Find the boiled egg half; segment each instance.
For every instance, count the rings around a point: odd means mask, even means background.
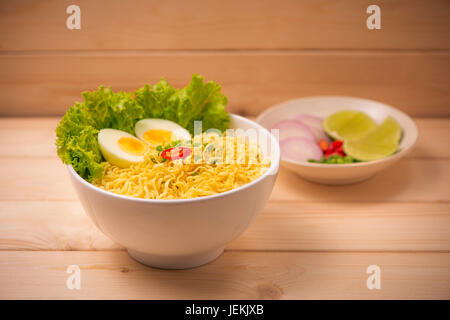
[[[122,168],[126,168],[135,163],[142,162],[144,159],[144,155],[147,149],[146,144],[129,133],[119,130],[107,128],[99,131],[98,138],[100,149],[105,159],[112,164]]]
[[[135,126],[135,133],[138,138],[143,140],[152,145],[161,145],[169,143],[173,141],[181,140],[186,141],[191,139],[190,133],[185,129],[176,123],[169,120],[161,119],[144,119],[137,122]]]

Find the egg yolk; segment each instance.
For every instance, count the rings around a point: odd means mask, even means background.
[[[172,137],[172,132],[167,130],[159,129],[151,129],[146,131],[143,135],[144,140],[145,140],[150,143],[155,144],[160,144],[170,142]]]
[[[136,156],[140,156],[144,154],[145,148],[144,143],[134,138],[128,137],[122,137],[118,140],[118,144],[121,150],[125,152]]]

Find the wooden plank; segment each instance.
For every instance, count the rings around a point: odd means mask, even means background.
[[[381,30],[368,30],[366,26],[366,9],[373,1],[350,0],[337,2],[332,0],[291,0],[280,2],[275,0],[225,1],[192,0],[188,2],[179,0],[128,1],[112,0],[79,0],[75,3],[81,7],[81,29],[69,31],[66,27],[66,8],[74,2],[67,0],[37,1],[16,0],[3,4],[0,9],[0,49],[5,50],[107,50],[177,49],[294,48],[367,48],[422,49],[449,48],[450,26],[448,18],[449,2],[445,0],[424,1],[420,0],[375,1],[381,7]]]
[[[55,139],[56,137],[55,130],[60,118],[0,118],[0,157],[31,157],[35,158],[40,157],[55,157],[56,153]]]
[[[282,168],[279,173],[277,182],[271,196],[272,200],[300,200],[314,202],[325,202],[329,201],[352,202],[380,201],[385,202],[419,202],[423,201],[440,202],[448,202],[450,198],[448,190],[448,181],[450,181],[450,161],[446,160],[410,159],[404,159],[395,165],[379,173],[372,178],[359,184],[339,186],[326,186],[305,181],[289,170]]]
[[[241,237],[229,244],[227,249],[236,250],[295,250],[330,251],[450,251],[450,241],[448,237],[450,229],[450,203],[388,203],[382,202],[360,203],[338,203],[334,202],[306,203],[282,201],[269,201],[260,217],[256,221]]]
[[[56,200],[75,200],[76,196],[75,192],[71,185],[69,174],[66,168],[60,160],[53,158],[49,159],[43,158],[28,158],[24,159],[20,158],[9,158],[5,159],[0,159],[0,200]]]
[[[221,84],[224,92],[229,98],[229,111],[245,115],[256,115],[265,109],[277,103],[298,97],[316,95],[347,95],[379,100],[392,105],[414,116],[450,116],[450,77],[450,54],[423,52],[418,53],[398,52],[349,52],[299,51],[267,52],[248,51],[244,52],[226,51],[220,52],[171,52],[149,53],[144,52],[51,54],[0,54],[0,116],[37,116],[60,115],[76,101],[81,99],[80,91],[96,89],[99,85],[111,85],[114,90],[134,90],[146,83],[154,84],[163,76],[177,88],[186,85],[194,73],[203,74],[207,80],[214,80]]]
[[[417,143],[413,152],[408,155],[409,157],[420,158],[450,158],[450,148],[443,147],[450,145],[450,118],[444,118],[442,119],[414,119],[419,131],[419,137]]]
[[[251,226],[239,237],[228,245],[226,250],[241,251],[253,250],[262,251],[272,250],[293,251],[450,251],[450,203],[334,203],[314,203],[269,201],[261,214]],[[79,202],[75,201],[50,201],[46,202],[32,201],[23,202],[8,201],[0,203],[0,250],[57,250],[61,251],[72,250],[124,250],[121,246],[115,243],[100,232],[85,214]]]
[[[307,182],[286,169],[282,168],[271,196],[271,200],[282,200],[310,202],[324,202],[328,201],[341,202],[370,202],[374,201],[391,202],[448,202],[450,198],[448,191],[448,182],[450,178],[450,160],[412,159],[404,159],[392,167],[381,172],[371,179],[358,184],[343,186],[326,186]],[[60,160],[55,158],[0,158],[0,200],[15,201],[26,201],[75,200],[76,196],[69,180],[68,172]]]
[[[60,118],[0,118],[0,157],[55,157],[56,153],[56,149],[54,145],[55,137],[54,131]],[[419,138],[414,151],[406,156],[412,158],[450,158],[450,148],[443,147],[450,144],[450,119],[444,118],[440,119],[434,118],[416,118],[415,121],[419,129]]]
[[[7,299],[450,299],[450,253],[341,253],[245,252],[226,252],[219,258],[207,265],[194,269],[174,271],[149,268],[134,261],[124,252],[13,252],[2,251],[0,257],[0,299]],[[368,290],[366,286],[368,275],[365,270],[373,263],[381,267],[381,290]],[[65,284],[69,276],[66,272],[68,265],[78,265],[81,270],[81,290],[68,290]]]
[[[0,250],[113,250],[122,250],[123,248],[108,238],[99,230],[94,225],[84,212],[79,201],[53,201],[35,202],[31,201],[23,202],[8,201],[6,202],[0,202]]]

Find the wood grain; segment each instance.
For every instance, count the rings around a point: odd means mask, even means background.
[[[447,184],[449,177],[449,161],[446,148],[442,149],[442,144],[448,143],[449,129],[448,120],[423,119],[418,121],[422,138],[418,145],[415,153],[417,157],[403,160],[394,167],[383,172],[367,182],[358,185],[338,187],[324,186],[309,183],[299,178],[287,170],[281,169],[279,180],[272,195],[272,200],[307,201],[390,201],[449,201]],[[27,201],[58,200],[75,200],[76,196],[71,188],[66,170],[55,154],[53,143],[53,130],[56,124],[56,119],[1,119],[0,124],[0,156],[0,171],[3,178],[0,182],[0,199],[5,200],[23,200]],[[420,184],[425,193],[415,187]],[[36,185],[43,186],[36,189]]]
[[[449,202],[448,183],[450,176],[450,160],[412,159],[403,159],[394,166],[383,171],[371,179],[359,184],[336,187],[316,184],[305,181],[286,169],[282,168],[279,173],[278,182],[275,186],[271,196],[271,200],[322,202],[330,201],[337,202],[370,202],[374,201],[393,202],[439,201],[444,202]],[[75,200],[76,196],[69,180],[68,171],[58,158],[0,158],[0,200],[28,201],[39,200],[52,201]]]
[[[67,250],[123,250],[121,246],[115,243],[98,230],[84,212],[79,201],[43,201],[39,202],[33,201],[20,202],[12,201],[0,202],[0,250],[58,250],[62,251]]]
[[[256,115],[272,105],[293,98],[315,95],[346,95],[378,100],[392,105],[414,116],[450,116],[450,77],[450,54],[431,52],[410,53],[400,52],[326,52],[320,51],[304,52],[300,51],[284,52],[222,52],[98,53],[37,54],[0,54],[0,116],[36,116],[61,115],[76,101],[81,99],[81,91],[93,90],[102,85],[112,86],[114,90],[135,90],[145,83],[155,84],[162,76],[176,87],[185,86],[193,73],[203,74],[207,80],[214,80],[221,84],[224,92],[229,98],[229,111],[245,115]]]
[[[56,148],[55,143],[56,135],[55,130],[61,118],[0,118],[0,157],[56,157]]]
[[[59,117],[43,118],[36,118],[0,118],[0,157],[45,157],[49,158],[56,157],[56,149],[54,144],[55,138],[55,129],[60,119]],[[415,118],[414,120],[418,128],[420,133],[418,141],[415,147],[415,151],[408,154],[407,158],[418,158],[422,159],[431,158],[445,159],[450,158],[450,148],[444,148],[443,146],[450,145],[450,120],[445,118],[441,119],[433,118]],[[250,119],[254,120],[254,117]]]
[[[381,30],[368,30],[366,26],[366,9],[374,1],[348,0],[344,1],[324,0],[289,0],[280,2],[275,0],[221,1],[195,0],[188,1],[174,0],[131,1],[109,0],[79,0],[75,3],[81,7],[81,29],[69,31],[66,27],[66,7],[74,2],[66,0],[37,1],[16,0],[0,5],[0,50],[132,50],[167,49],[279,49],[318,48],[431,49],[450,49],[449,1],[400,0],[394,1],[384,0],[374,2],[381,7]]]
[[[145,267],[131,259],[120,245],[103,235],[86,216],[70,184],[67,171],[55,154],[54,133],[58,118],[0,118],[0,299],[450,299],[450,158],[450,77],[450,25],[448,0],[381,0],[376,2],[382,9],[382,30],[371,31],[366,28],[366,8],[374,1],[293,0],[281,1],[272,0],[224,1],[192,0],[76,1],[82,11],[82,30],[68,31],[65,26],[67,0],[19,0],[1,3],[0,8],[0,116],[61,116],[80,96],[81,91],[94,89],[100,85],[111,85],[114,90],[134,90],[146,83],[156,83],[162,76],[177,87],[185,86],[194,72],[220,83],[229,99],[229,112],[254,116],[272,105],[293,98],[315,95],[348,95],[378,100],[392,105],[416,117],[436,117],[428,119],[416,119],[421,134],[415,151],[394,166],[362,184],[337,187],[323,186],[304,181],[282,168],[270,199],[259,218],[238,238],[230,243],[220,258],[202,267],[189,270],[169,271]],[[382,272],[382,290],[368,290],[366,268],[373,264],[380,265]],[[66,267],[74,264],[81,266],[82,290],[68,290]]]
[[[450,203],[417,203],[411,204],[382,202],[356,203],[316,203],[288,201],[269,201],[258,219],[240,236],[225,248],[229,251],[265,251],[269,250],[286,251],[444,251],[450,251]],[[124,250],[121,246],[115,243],[100,232],[86,215],[78,201],[2,201],[0,205],[0,250],[73,250],[77,251],[102,250]]]
[[[308,183],[282,168],[271,198],[261,215],[245,233],[228,245],[224,254],[210,264],[191,270],[168,271],[146,267],[132,260],[120,246],[101,234],[83,212],[70,185],[66,170],[56,157],[52,144],[56,118],[32,119],[12,118],[0,120],[0,299],[305,299],[450,299],[450,200],[448,190],[450,166],[447,150],[440,143],[448,144],[449,119],[418,119],[421,137],[414,154],[368,181],[352,186],[330,187]],[[382,290],[367,290],[366,285],[366,268],[374,263],[382,269]],[[81,266],[82,290],[66,289],[67,267],[74,264]]]
[[[340,186],[326,186],[308,182],[300,178],[292,172],[286,169],[281,169],[278,178],[280,182],[275,187],[271,196],[271,200],[296,200],[320,202],[335,201],[347,202],[351,201],[358,202],[374,201],[389,202],[448,202],[450,198],[448,190],[448,181],[450,181],[450,160],[404,159],[395,165],[379,173],[372,178],[359,184]]]
[[[12,252],[2,251],[0,255],[0,299],[7,299],[202,299],[450,299],[450,254],[446,253],[309,253],[275,252],[258,253],[252,252],[226,252],[218,259],[209,264],[195,269],[172,271],[148,268],[134,261],[124,252]],[[373,263],[381,267],[381,290],[368,290],[366,286],[367,275],[366,268]],[[68,290],[65,285],[69,275],[66,272],[67,266],[76,264],[81,268],[81,290]]]

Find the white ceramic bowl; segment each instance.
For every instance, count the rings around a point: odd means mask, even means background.
[[[144,264],[160,268],[179,269],[194,267],[204,264],[218,257],[223,251],[226,244],[241,234],[260,213],[271,193],[278,172],[280,157],[278,142],[268,131],[256,123],[236,115],[230,115],[230,128],[255,129],[260,131],[261,137],[270,141],[270,147],[262,146],[263,151],[271,160],[271,166],[264,175],[248,184],[237,189],[215,195],[183,200],[156,200],[140,199],[118,195],[100,189],[81,178],[70,166],[68,167],[73,185],[85,211],[99,229],[109,237],[126,248],[132,257]]]
[[[381,123],[389,115],[398,122],[402,129],[403,135],[399,147],[399,152],[383,159],[373,161],[347,164],[323,164],[294,161],[286,159],[282,159],[282,165],[296,173],[305,179],[314,182],[325,184],[334,185],[355,183],[368,179],[381,170],[393,164],[411,151],[417,140],[418,136],[418,130],[414,122],[409,116],[397,109],[385,104],[375,101],[351,97],[331,96],[319,96],[296,99],[281,103],[266,110],[258,117],[256,121],[269,130],[278,122],[284,119],[289,119],[303,113],[314,115],[324,118],[333,113],[342,110],[356,110],[361,111],[371,116],[377,123]]]

